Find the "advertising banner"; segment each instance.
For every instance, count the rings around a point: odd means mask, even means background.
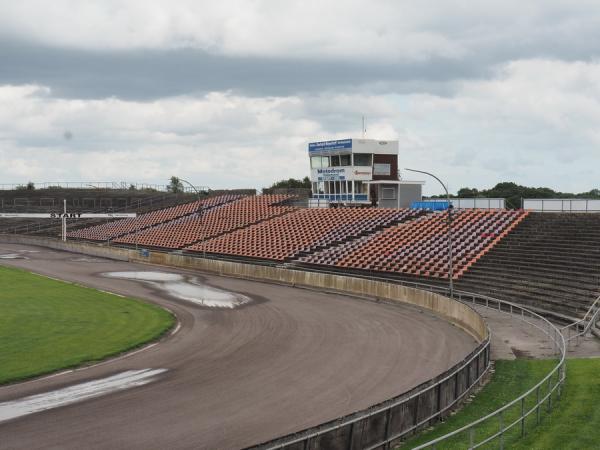
[[[314,153],[325,153],[342,150],[352,150],[352,139],[345,139],[339,140],[317,142],[309,143],[308,150],[309,150],[309,154]]]
[[[343,181],[347,180],[368,181],[372,179],[372,167],[349,167],[333,167],[317,169],[311,169],[311,181],[315,182],[320,181]]]
[[[53,219],[70,218],[74,219],[81,218],[131,218],[136,217],[136,213],[63,213],[54,212],[50,213],[0,213],[0,218],[38,218]]]

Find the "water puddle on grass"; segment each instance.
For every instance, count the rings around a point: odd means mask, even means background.
[[[0,403],[0,422],[82,401],[122,390],[144,385],[156,380],[158,375],[164,373],[168,369],[143,369],[141,370],[130,370],[109,377],[78,384],[64,388],[7,402]]]
[[[247,304],[251,302],[251,298],[244,295],[216,288],[202,284],[196,277],[188,277],[183,275],[163,272],[149,272],[112,272],[104,273],[103,276],[114,278],[134,280],[145,282],[162,290],[174,297],[189,301],[199,305],[211,308],[220,308],[233,309]]]

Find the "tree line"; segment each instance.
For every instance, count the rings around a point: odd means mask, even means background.
[[[516,209],[521,207],[521,199],[526,198],[577,198],[600,199],[600,189],[592,189],[586,192],[576,193],[560,192],[547,187],[532,187],[520,185],[513,182],[502,182],[489,189],[481,189],[466,187],[460,188],[457,192],[457,198],[506,198],[506,207],[510,209]],[[443,196],[435,196],[439,198]]]

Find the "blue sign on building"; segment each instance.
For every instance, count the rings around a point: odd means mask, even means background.
[[[352,150],[352,139],[345,139],[343,140],[338,140],[317,142],[309,143],[309,153],[318,152],[324,152],[335,151],[345,149]]]

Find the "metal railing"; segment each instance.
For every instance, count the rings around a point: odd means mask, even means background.
[[[170,185],[166,184],[139,183],[122,181],[118,182],[110,181],[89,181],[75,182],[51,181],[49,182],[36,182],[32,184],[35,189],[97,189],[126,190],[132,189],[139,190],[152,190],[162,192],[167,192]],[[0,185],[0,190],[27,190],[27,183],[4,183]],[[207,186],[195,186],[200,191],[208,191],[211,189]],[[189,187],[183,186],[183,192],[195,192]]]
[[[551,411],[554,397],[559,400],[566,375],[565,367],[566,349],[566,342],[561,330],[542,316],[520,305],[511,302],[480,294],[463,291],[455,291],[454,298],[464,303],[495,310],[513,316],[538,329],[545,334],[552,345],[557,358],[557,363],[536,385],[495,411],[465,426],[413,448],[415,449],[441,449],[451,440],[460,439],[468,449],[475,449],[496,441],[499,448],[503,449],[509,434],[518,426],[517,434],[522,437],[526,432],[528,418],[535,414],[535,425],[539,424],[543,410]],[[283,437],[254,447],[258,449],[326,448],[333,434],[337,439],[336,448],[354,448],[355,428],[363,421],[377,421],[372,418],[378,414],[384,414],[378,420],[384,420],[385,437],[377,439],[369,439],[369,443],[360,447],[365,449],[386,448],[399,444],[413,433],[427,426],[436,419],[444,417],[470,390],[464,392],[454,400],[428,416],[416,421],[406,428],[391,434],[388,426],[392,422],[394,407],[397,414],[403,402],[419,398],[419,393],[431,392],[432,387],[421,385],[409,393],[407,397],[402,396],[371,408],[304,431],[293,435]],[[365,278],[390,282],[448,295],[448,287],[373,276]],[[487,436],[478,435],[477,430],[481,431],[493,421],[497,422],[497,429]],[[450,371],[454,373],[464,367],[465,361],[472,361],[470,354],[463,362]],[[448,374],[443,374],[439,380],[434,381],[435,385],[448,380]],[[486,373],[481,373],[470,387],[475,386]],[[487,352],[487,363],[489,368],[489,339],[485,347]],[[345,442],[340,442],[342,436],[347,436]],[[408,422],[414,418],[408,413]],[[407,411],[405,407],[404,413],[406,422]],[[483,351],[479,347],[476,352]]]
[[[560,329],[564,336],[566,333],[566,338],[567,346],[574,340],[578,346],[579,344],[579,339],[586,336],[600,319],[600,295],[594,301],[586,313],[583,318],[565,326]]]
[[[488,329],[488,338],[479,344],[477,348],[459,363],[441,375],[397,397],[373,406],[367,409],[306,430],[258,445],[252,449],[331,448],[329,447],[353,449],[357,445],[362,449],[388,448],[390,444],[428,425],[436,419],[445,417],[456,404],[472,391],[473,387],[479,383],[490,367],[490,337]]]
[[[503,449],[506,443],[506,436],[516,427],[516,433],[518,437],[524,436],[526,430],[528,418],[535,413],[535,424],[540,424],[542,411],[544,407],[549,413],[552,409],[553,395],[559,400],[566,375],[565,369],[566,345],[564,337],[560,330],[545,318],[517,304],[483,295],[460,291],[456,291],[456,297],[461,301],[494,309],[510,315],[515,315],[528,324],[537,328],[545,334],[554,346],[554,350],[558,357],[558,363],[538,383],[516,398],[495,411],[469,424],[435,439],[413,448],[413,450],[442,448],[453,439],[463,439],[468,449],[475,449],[497,440],[499,448]],[[489,429],[491,421],[496,423],[495,430],[486,436],[477,436],[477,430]]]

